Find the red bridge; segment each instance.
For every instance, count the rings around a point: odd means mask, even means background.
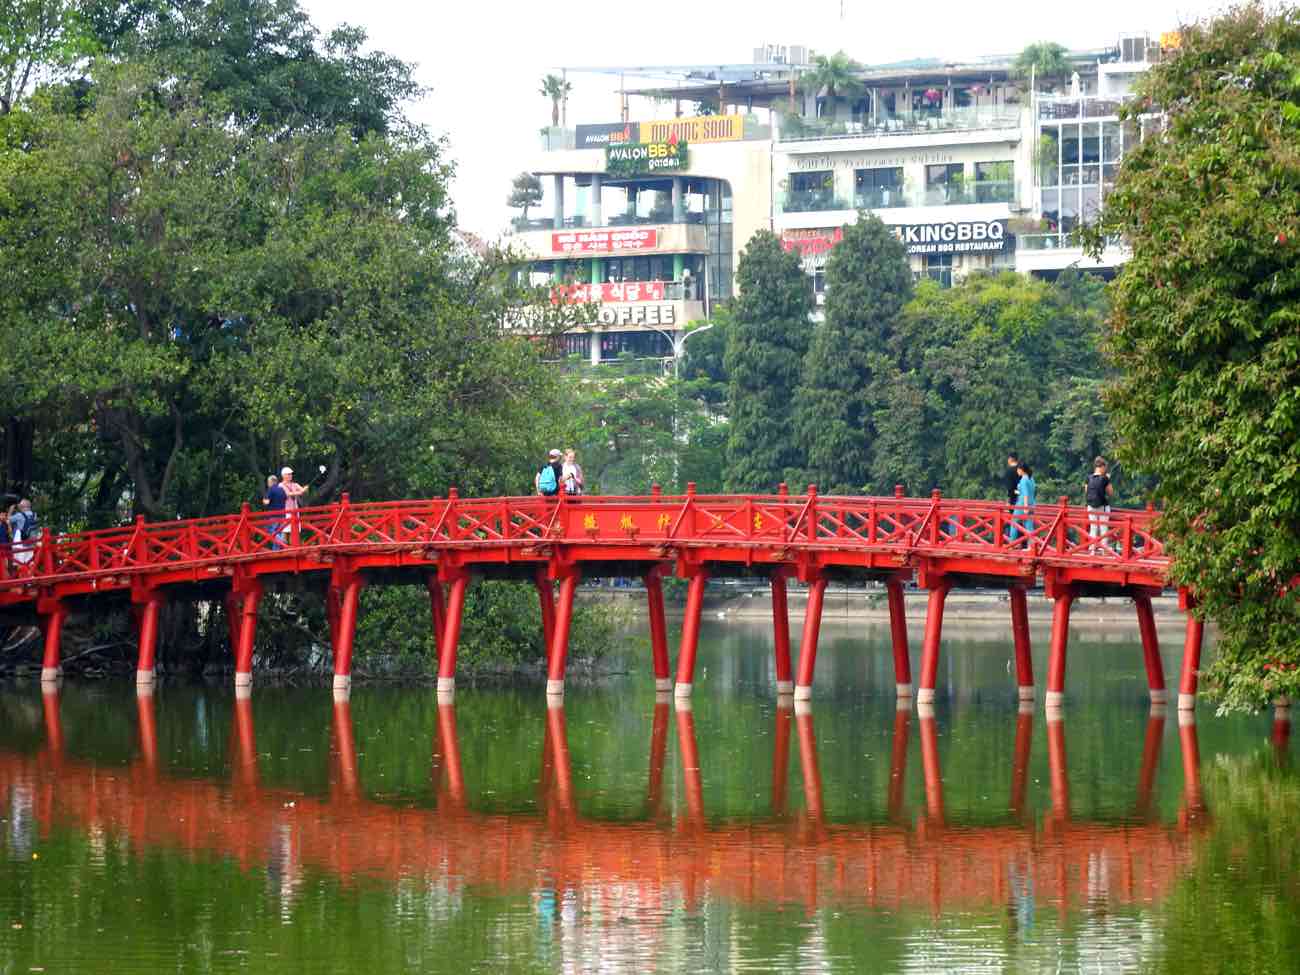
[[[41,623],[44,634],[43,680],[59,676],[61,631],[69,612],[108,600],[129,601],[139,623],[138,683],[153,682],[159,611],[165,599],[225,600],[237,687],[250,686],[259,600],[265,588],[293,575],[311,577],[325,590],[337,689],[349,687],[359,592],[366,583],[427,584],[439,649],[438,687],[452,693],[465,592],[473,577],[530,581],[537,586],[548,657],[548,694],[562,693],[575,591],[583,577],[640,576],[647,588],[654,674],[659,691],[672,689],[661,577],[670,573],[690,580],[676,670],[676,696],[691,695],[705,585],[710,577],[757,576],[771,580],[777,693],[811,696],[824,591],[830,580],[882,582],[888,594],[898,695],[913,694],[902,586],[911,580],[929,591],[918,702],[934,699],[945,599],[954,587],[1005,587],[1009,592],[1020,698],[1034,698],[1026,594],[1040,582],[1054,606],[1047,686],[1048,707],[1063,701],[1069,617],[1075,598],[1124,595],[1134,600],[1152,700],[1164,700],[1166,691],[1150,598],[1168,586],[1169,558],[1153,530],[1155,511],[1113,510],[1103,521],[1061,498],[1059,505],[1012,510],[1003,503],[927,498],[822,496],[811,485],[805,495],[708,496],[676,496],[549,498],[444,499],[353,504],[348,500],[285,515],[244,509],[237,515],[153,523],[47,538],[9,554],[0,577],[0,614]],[[1178,706],[1193,708],[1203,636],[1202,622],[1188,614]],[[791,577],[809,586],[797,675],[792,672],[786,585]],[[1180,608],[1189,609],[1188,593],[1180,591]]]

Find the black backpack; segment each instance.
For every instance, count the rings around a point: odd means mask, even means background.
[[[1086,504],[1091,507],[1105,507],[1108,503],[1106,489],[1109,483],[1108,475],[1094,473],[1088,477],[1086,496]]]

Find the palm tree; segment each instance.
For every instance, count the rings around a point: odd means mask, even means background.
[[[572,85],[560,76],[548,73],[542,80],[540,94],[551,99],[552,105],[552,127],[558,127],[560,123],[560,111],[561,103],[567,100],[568,95],[572,89]]]
[[[815,98],[824,99],[830,107],[830,115],[834,114],[835,103],[839,100],[860,93],[865,86],[857,76],[860,65],[841,50],[829,57],[817,56],[812,68],[800,76],[798,83],[800,91],[813,93]]]
[[[1071,73],[1071,67],[1067,49],[1062,45],[1052,42],[1035,42],[1025,47],[1013,64],[1012,71],[1017,77],[1028,78],[1033,74],[1036,79],[1063,79]]]

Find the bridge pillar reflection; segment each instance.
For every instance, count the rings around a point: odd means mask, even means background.
[[[675,711],[675,716],[679,750],[682,766],[685,796],[687,805],[688,821],[693,827],[700,828],[704,823],[704,810],[701,769],[692,711],[688,701],[679,701]]]
[[[941,576],[934,582],[929,591],[926,622],[923,642],[921,684],[916,696],[918,704],[933,702],[935,696],[944,610],[946,599],[951,589],[951,583],[945,578]]]
[[[647,606],[652,648],[652,660],[656,692],[664,692],[672,690],[672,683],[668,650],[664,601],[660,569],[656,568],[646,573],[644,580],[647,593]]]
[[[237,694],[234,703],[232,719],[232,775],[235,786],[254,791],[258,785],[258,756],[256,747],[254,722],[251,697]]]
[[[664,766],[666,757],[668,726],[670,714],[670,706],[666,699],[656,700],[653,712],[649,767],[647,786],[646,814],[649,819],[657,818],[662,803]]]
[[[799,754],[804,793],[805,807],[809,821],[815,830],[820,833],[824,820],[823,790],[811,706],[807,701],[796,701],[794,707],[795,722],[799,745]]]
[[[1009,593],[1018,690],[1018,698],[1022,701],[1033,701],[1035,694],[1031,641],[1029,628],[1026,589],[1024,585],[1011,585],[1009,589]]]
[[[885,581],[889,612],[897,697],[910,698],[913,691],[910,663],[903,579],[896,576]]]
[[[674,693],[677,698],[689,698],[692,692],[704,594],[708,578],[707,572],[702,566],[693,568],[694,573],[690,578],[681,640],[678,655],[676,683]]]
[[[1159,642],[1150,595],[1143,593],[1136,593],[1133,597],[1139,628],[1149,689],[1151,703],[1163,703],[1167,698],[1167,694],[1163,665],[1160,655]]]
[[[786,814],[792,706],[792,699],[788,697],[778,697],[775,719],[775,729],[773,747],[773,760],[771,794],[772,814],[780,818]]]
[[[937,741],[937,728],[933,708],[927,705],[918,708],[922,762],[928,821],[937,826],[943,825],[945,818],[942,771]]]
[[[1289,699],[1282,697],[1275,702],[1274,715],[1271,738],[1272,744],[1280,759],[1284,758],[1288,747],[1291,731],[1291,708]]]
[[[151,781],[156,780],[158,773],[158,747],[155,704],[152,685],[144,685],[137,688],[136,704],[139,742],[142,762],[146,776]]]
[[[1053,615],[1049,656],[1046,705],[1049,709],[1062,707],[1064,700],[1064,684],[1071,608],[1076,595],[1074,588],[1070,584],[1054,586],[1047,594],[1054,600]]]
[[[794,700],[808,700],[811,696],[811,687],[814,676],[825,590],[828,582],[825,576],[818,573],[809,580],[809,588],[800,647],[798,671],[794,692]]]
[[[774,642],[774,657],[776,677],[776,688],[778,697],[794,694],[794,687],[791,658],[787,589],[786,583],[788,570],[779,569],[773,572],[770,581]]]
[[[1180,711],[1194,711],[1196,698],[1204,631],[1204,622],[1189,612],[1187,617],[1179,691],[1178,706]]]
[[[37,604],[41,631],[43,636],[43,652],[41,678],[42,683],[57,681],[62,675],[61,658],[61,640],[63,628],[67,617],[67,608],[65,603],[57,599],[41,598]]]
[[[1135,812],[1138,817],[1144,819],[1148,816],[1155,777],[1158,766],[1166,717],[1163,704],[1152,707],[1147,723],[1144,740],[1142,763],[1139,775]]]
[[[332,789],[337,798],[349,801],[355,801],[360,798],[360,792],[355,740],[349,699],[345,698],[336,698],[333,705],[331,733]]]
[[[454,704],[441,700],[437,706],[438,731],[435,737],[432,776],[432,785],[440,808],[443,803],[441,798],[445,795],[448,806],[459,809],[465,805],[465,787],[459,747],[455,708]],[[445,791],[441,787],[443,770],[446,774],[447,784]]]
[[[905,787],[905,778],[909,746],[911,713],[910,702],[901,698],[897,703],[894,720],[890,772],[890,780],[888,790],[888,816],[891,821],[901,820]]]
[[[1018,710],[1013,758],[1010,803],[1010,808],[1015,819],[1019,820],[1023,817],[1025,804],[1029,764],[1031,755],[1034,717],[1033,703],[1026,700]]]

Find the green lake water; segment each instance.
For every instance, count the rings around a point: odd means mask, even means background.
[[[628,676],[570,689],[561,707],[549,709],[540,688],[459,688],[454,705],[440,705],[432,688],[358,685],[346,703],[320,688],[255,687],[251,699],[236,700],[232,688],[164,683],[144,699],[128,683],[67,683],[55,694],[34,683],[0,685],[0,975],[33,972],[1227,972],[1300,973],[1300,782],[1288,726],[1268,715],[1217,717],[1204,702],[1191,724],[1149,708],[1135,628],[1077,627],[1072,634],[1063,719],[1049,721],[1041,706],[1046,633],[1035,631],[1040,701],[1032,712],[1017,708],[1008,633],[949,621],[934,715],[896,707],[887,625],[826,622],[811,708],[778,707],[766,626],[712,620],[705,628],[690,710],[654,696],[647,648]],[[1175,679],[1182,645],[1177,629],[1161,631],[1167,675]]]

